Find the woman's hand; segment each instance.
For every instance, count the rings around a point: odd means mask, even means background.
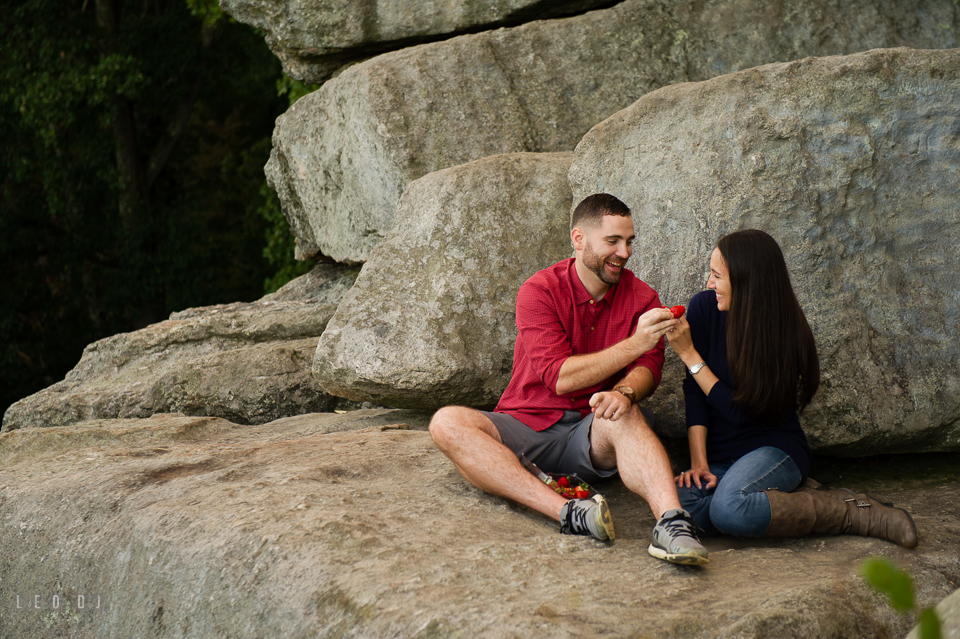
[[[683,361],[685,355],[691,354],[695,350],[690,331],[690,326],[687,320],[686,316],[682,316],[673,327],[666,332],[665,336],[671,347]]]
[[[715,488],[718,482],[718,478],[710,472],[708,468],[695,468],[683,472],[674,478],[678,487],[690,488],[692,483],[698,488],[703,488],[710,489]]]

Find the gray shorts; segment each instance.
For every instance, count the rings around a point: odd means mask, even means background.
[[[575,474],[588,483],[600,482],[617,474],[617,469],[605,470],[594,468],[590,458],[590,430],[593,419],[593,413],[581,419],[579,411],[566,411],[559,421],[542,431],[535,431],[509,414],[481,411],[491,420],[497,429],[505,446],[515,453],[518,458],[523,454],[543,471],[566,474]]]

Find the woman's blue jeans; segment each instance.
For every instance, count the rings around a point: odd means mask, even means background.
[[[720,479],[715,489],[698,488],[692,483],[690,488],[678,487],[678,494],[681,506],[692,515],[699,533],[708,536],[723,534],[744,537],[762,537],[771,522],[771,512],[768,498],[764,491],[775,488],[783,492],[792,492],[802,482],[802,476],[796,464],[789,455],[775,447],[761,447],[730,463],[710,464],[710,471]]]

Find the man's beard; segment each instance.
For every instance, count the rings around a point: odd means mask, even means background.
[[[589,244],[585,244],[583,259],[584,264],[588,269],[596,274],[601,281],[608,285],[614,285],[619,283],[622,273],[622,268],[614,274],[608,273],[605,269],[605,260],[601,259],[597,254],[593,252]]]

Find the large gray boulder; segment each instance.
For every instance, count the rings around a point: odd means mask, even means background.
[[[610,4],[610,0],[503,0],[448,0],[425,2],[417,0],[377,0],[362,2],[351,0],[221,0],[221,8],[239,21],[263,30],[269,47],[280,60],[286,73],[297,79],[316,84],[324,82],[342,66],[384,51],[448,37],[461,33],[519,24],[526,21],[559,17]]]
[[[322,265],[260,301],[198,308],[172,314],[170,319],[131,333],[118,334],[87,346],[78,364],[65,379],[10,406],[4,415],[2,431],[35,426],[61,426],[84,420],[124,417],[146,417],[156,413],[172,412],[223,417],[242,424],[257,424],[300,413],[330,410],[348,403],[324,393],[309,371],[318,340],[339,301],[356,278],[357,272],[338,265]]]
[[[886,467],[904,480],[879,485],[872,469],[870,483],[856,485],[910,508],[922,536],[918,549],[909,551],[877,539],[848,536],[744,540],[717,538],[705,540],[712,562],[701,569],[670,565],[647,555],[654,519],[647,505],[615,480],[600,487],[611,507],[618,537],[612,544],[560,534],[554,520],[471,488],[430,440],[424,416],[407,411],[362,411],[339,415],[304,415],[257,426],[242,426],[217,418],[158,415],[148,419],[89,422],[53,429],[24,429],[0,435],[0,575],[4,576],[0,634],[5,638],[70,637],[78,639],[178,638],[213,639],[348,637],[621,637],[794,639],[904,637],[914,619],[896,612],[860,579],[860,561],[883,553],[916,579],[919,606],[935,604],[956,588],[960,575],[956,550],[960,543],[960,476],[957,471],[929,473],[927,462],[910,472],[894,459]],[[848,480],[857,460],[838,470]]]
[[[628,0],[613,7],[578,16],[474,34],[385,54],[352,67],[296,103],[278,119],[266,173],[294,230],[302,258],[321,253],[341,262],[363,263],[392,226],[399,197],[410,182],[428,173],[496,154],[519,152],[569,152],[592,126],[662,85],[705,79],[770,62],[789,61],[809,56],[852,53],[878,47],[946,48],[960,46],[960,8],[954,0],[852,1],[839,5],[829,0],[711,0],[681,4],[671,0]]]
[[[370,400],[389,406],[435,409],[448,404],[493,406],[509,381],[515,335],[515,298],[521,284],[533,273],[573,254],[569,236],[570,194],[567,179],[572,153],[499,155],[432,173],[412,183],[400,201],[396,224],[386,240],[376,248],[320,338],[313,366],[313,372],[326,392],[359,401]]]
[[[960,229],[960,50],[926,51],[895,49],[769,65],[699,83],[670,86],[648,95],[591,130],[578,147],[570,175],[574,199],[596,191],[612,192],[633,208],[637,237],[629,267],[658,290],[665,304],[684,303],[706,284],[709,255],[720,236],[742,228],[760,228],[772,234],[782,245],[799,298],[817,339],[823,375],[819,394],[804,415],[804,428],[815,449],[858,456],[885,451],[960,450],[960,287],[957,283]],[[682,432],[681,363],[674,356],[652,405]]]

